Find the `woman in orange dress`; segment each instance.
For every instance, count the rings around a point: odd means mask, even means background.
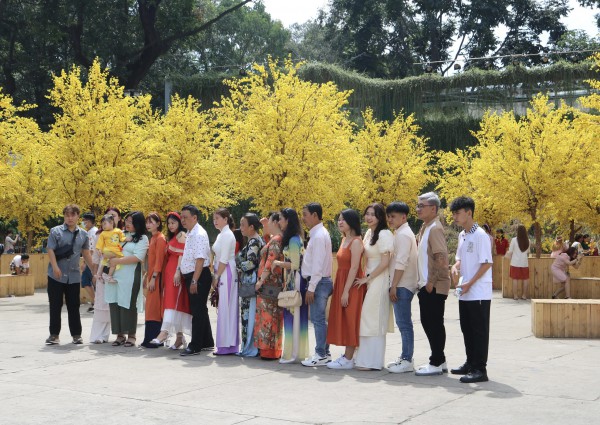
[[[354,353],[359,342],[360,319],[363,301],[367,290],[367,285],[354,286],[355,279],[363,277],[363,271],[361,265],[362,254],[364,249],[361,237],[361,220],[359,215],[355,210],[347,209],[342,211],[338,219],[338,226],[344,237],[336,256],[338,266],[335,278],[335,283],[331,303],[328,324],[327,343],[340,346],[345,346],[345,353],[337,359],[327,364],[329,369],[352,369],[354,365]]]
[[[268,296],[268,291],[260,290],[264,286],[266,290],[270,287],[283,288],[283,274],[281,268],[272,269],[273,261],[283,261],[282,233],[279,227],[279,213],[273,213],[264,227],[266,235],[270,236],[269,242],[261,249],[261,259],[258,272],[258,281],[256,285],[257,295],[254,331],[254,340],[262,360],[272,360],[280,358],[282,353],[282,341],[283,309],[278,306],[277,298]]]
[[[145,320],[145,335],[144,340],[141,345],[148,348],[155,348],[163,344],[157,344],[155,339],[161,331],[163,311],[163,291],[161,275],[164,262],[167,242],[165,237],[162,233],[163,224],[161,219],[157,212],[148,213],[146,220],[146,228],[152,235],[149,245],[147,271],[143,287],[146,291]]]

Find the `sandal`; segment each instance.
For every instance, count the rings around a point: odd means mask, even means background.
[[[123,336],[118,336],[114,342],[113,341],[112,346],[119,346],[123,345],[126,341],[125,337]]]
[[[136,338],[134,337],[129,337],[125,343],[124,342],[124,347],[133,347],[135,346]]]

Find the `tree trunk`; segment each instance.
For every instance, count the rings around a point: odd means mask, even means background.
[[[569,239],[569,243],[571,243],[574,241],[575,233],[575,227],[574,220],[570,220],[570,228]]]
[[[33,238],[34,234],[33,230],[29,230],[27,233],[27,240],[26,249],[26,253],[30,253],[31,251],[32,246],[33,242]]]
[[[534,224],[535,245],[536,253],[536,258],[541,258],[542,236],[541,226],[539,222],[536,221]]]

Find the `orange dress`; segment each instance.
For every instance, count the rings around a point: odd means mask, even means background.
[[[344,240],[342,242],[336,256],[338,266],[335,278],[328,321],[327,343],[339,346],[346,346],[355,347],[359,346],[359,339],[360,321],[362,306],[367,289],[367,285],[363,285],[359,287],[352,286],[349,292],[348,307],[342,307],[341,300],[345,284],[349,274],[351,266],[351,254],[350,246],[354,241],[349,244],[347,248],[343,248]],[[360,278],[364,276],[364,272],[361,264],[358,270],[356,278]],[[360,237],[355,237],[360,241],[362,246],[362,241]]]
[[[157,274],[155,281],[155,288],[153,292],[147,291],[146,295],[145,316],[145,321],[151,321],[162,322],[163,308],[162,309],[163,300],[163,292],[161,274],[164,262],[166,251],[166,238],[162,233],[158,232],[151,239],[148,252],[148,264],[146,278],[144,285],[145,289],[152,278],[153,273]]]

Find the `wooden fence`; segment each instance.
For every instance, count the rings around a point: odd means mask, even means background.
[[[529,257],[529,264],[530,279],[529,286],[529,297],[539,299],[550,299],[554,291],[558,289],[559,284],[554,284],[551,269],[550,269],[554,259],[549,257],[535,258]],[[578,269],[570,267],[569,271],[572,278],[587,277],[600,277],[600,257],[585,257]],[[510,260],[505,257],[502,261],[502,293],[504,298],[513,298],[512,280],[509,276],[510,264]]]

